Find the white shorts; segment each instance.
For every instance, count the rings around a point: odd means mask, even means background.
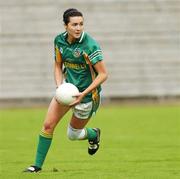
[[[75,105],[73,109],[73,113],[77,118],[82,119],[88,119],[92,114],[93,103],[92,101],[87,103],[82,103]]]

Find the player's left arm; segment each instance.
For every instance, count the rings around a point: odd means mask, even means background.
[[[82,92],[84,96],[85,96],[94,89],[96,88],[105,81],[108,77],[107,69],[106,68],[103,60],[100,60],[102,61],[98,61],[95,65],[94,63],[94,67],[96,71],[98,74],[94,80],[89,86],[88,88],[87,88]]]

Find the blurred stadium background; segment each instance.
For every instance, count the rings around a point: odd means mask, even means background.
[[[66,8],[73,7],[80,9],[83,13],[85,18],[85,30],[97,39],[103,49],[104,57],[108,68],[109,76],[108,81],[104,84],[103,99],[109,101],[117,99],[178,99],[180,95],[180,0],[93,0],[89,1],[81,0],[37,0],[12,0],[0,0],[0,108],[8,105],[13,106],[45,103],[53,96],[55,87],[53,76],[53,39],[59,33],[64,31],[62,19],[62,14]]]
[[[63,11],[70,7],[78,8],[83,12],[85,19],[85,30],[97,39],[103,50],[104,58],[108,68],[109,79],[103,86],[103,103],[122,102],[117,105],[104,105],[96,116],[97,120],[93,120],[87,125],[100,127],[103,132],[100,153],[91,159],[85,151],[87,142],[71,143],[66,137],[67,120],[71,117],[69,113],[58,127],[54,136],[54,143],[49,154],[42,173],[38,175],[38,179],[74,179],[81,178],[90,179],[94,178],[105,179],[180,179],[180,161],[179,154],[180,142],[179,138],[180,134],[180,48],[180,0],[57,0],[0,0],[0,139],[1,143],[0,152],[0,178],[11,179],[27,179],[35,177],[22,174],[21,171],[32,162],[36,148],[36,138],[47,110],[47,106],[55,91],[53,75],[54,50],[53,43],[54,37],[60,32],[64,31],[62,17]],[[139,105],[130,105],[135,102],[144,102]],[[119,106],[123,102],[128,102],[126,106]],[[53,167],[61,172],[55,172]],[[161,105],[153,105],[157,103]]]

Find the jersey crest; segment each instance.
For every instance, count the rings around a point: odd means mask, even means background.
[[[75,50],[74,48],[73,55],[75,58],[79,58],[81,56],[81,52],[80,48],[76,48]]]

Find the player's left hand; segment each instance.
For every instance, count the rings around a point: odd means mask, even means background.
[[[76,96],[76,100],[70,104],[68,105],[72,107],[73,106],[80,103],[81,102],[85,95],[81,92],[80,93],[74,96],[75,98]]]

